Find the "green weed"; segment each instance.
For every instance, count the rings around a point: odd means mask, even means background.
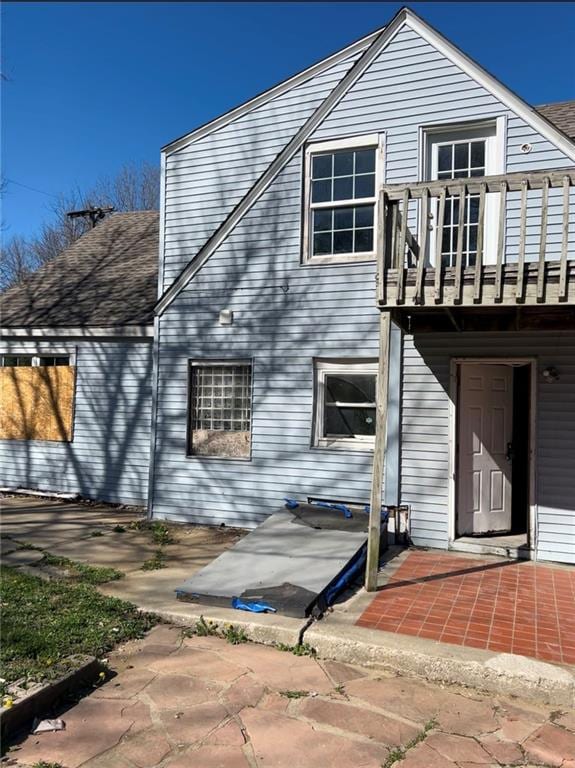
[[[407,752],[425,739],[429,731],[436,727],[437,723],[435,719],[430,719],[424,726],[423,730],[403,747],[397,747],[390,752],[382,768],[390,768],[396,763],[405,758]]]
[[[297,656],[312,656],[312,657],[316,655],[316,651],[313,647],[306,643],[300,644],[292,645],[281,643],[276,643],[275,646],[278,650],[291,653]]]
[[[307,697],[310,695],[308,691],[298,690],[287,690],[283,691],[279,691],[280,695],[285,697],[289,699],[297,699]]]
[[[144,562],[140,570],[147,571],[156,570],[161,569],[167,567],[166,562],[166,556],[162,550],[163,549],[157,549],[153,557],[145,561]]]
[[[244,643],[248,642],[248,638],[243,629],[235,626],[231,624],[225,626],[221,633],[223,638],[228,642],[235,645]]]

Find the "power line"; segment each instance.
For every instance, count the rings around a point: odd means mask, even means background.
[[[37,193],[52,197],[55,199],[59,199],[58,196],[40,189],[30,186],[7,177],[5,177],[5,181],[10,184],[14,184],[16,185]]]

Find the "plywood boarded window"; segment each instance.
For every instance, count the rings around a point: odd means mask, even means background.
[[[250,458],[251,423],[251,393],[252,371],[250,363],[240,362],[192,362],[190,366],[190,428],[189,451],[192,455],[231,458]]]
[[[75,367],[63,364],[67,362],[60,356],[56,358],[34,358],[31,363],[17,361],[12,357],[4,356],[0,370],[0,394],[1,398],[0,421],[0,439],[33,440],[68,442],[72,441],[75,385]]]

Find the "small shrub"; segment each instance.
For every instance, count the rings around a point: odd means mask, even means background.
[[[94,530],[96,531],[92,531],[90,534],[91,537],[100,537],[104,535],[102,531]]]
[[[113,532],[118,533],[122,533],[126,532],[126,528],[124,526],[117,524],[119,525],[114,526],[112,530]]]

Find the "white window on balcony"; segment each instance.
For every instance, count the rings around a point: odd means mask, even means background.
[[[381,180],[380,167],[381,143],[378,134],[310,145],[306,148],[304,219],[304,261],[366,260],[375,257],[376,241],[378,187]]]
[[[314,444],[319,447],[368,450],[373,449],[375,434],[377,361],[341,361],[315,360],[316,388],[316,408],[315,415],[316,423]]]
[[[426,177],[434,181],[479,177],[504,173],[500,134],[496,120],[483,125],[435,128],[426,131]],[[444,267],[454,267],[456,263],[457,247],[459,232],[459,211],[460,201],[458,196],[447,196],[443,221],[441,248],[441,262]],[[464,215],[463,248],[463,266],[472,266],[476,264],[477,253],[479,218],[479,195],[466,195]],[[486,197],[483,263],[495,263],[497,237],[497,213],[498,193],[489,193]],[[430,239],[430,262],[435,265],[437,249],[436,236],[437,229],[438,203],[435,197],[432,207],[432,231]]]

